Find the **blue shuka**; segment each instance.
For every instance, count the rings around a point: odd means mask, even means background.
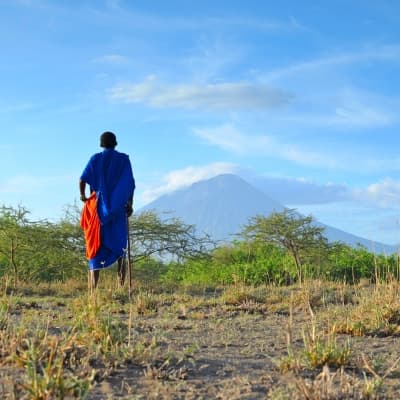
[[[135,188],[135,182],[130,161],[128,155],[119,152],[113,149],[105,149],[103,152],[94,154],[89,161],[80,178],[82,180],[89,184],[91,192],[95,191],[97,199],[97,211],[100,222],[100,247],[94,257],[89,260],[89,269],[96,270],[111,266],[117,259],[125,254],[127,243],[127,230],[126,205],[133,195]]]

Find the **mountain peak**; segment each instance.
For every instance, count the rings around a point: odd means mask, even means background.
[[[232,236],[241,232],[243,226],[248,223],[249,218],[259,215],[269,216],[272,212],[284,210],[285,206],[271,198],[264,192],[256,188],[239,176],[232,174],[221,174],[209,179],[196,182],[190,186],[160,197],[144,207],[139,211],[146,211],[155,210],[161,217],[165,215],[178,217],[184,222],[195,226],[199,234],[208,233],[214,240],[230,240]],[[380,252],[384,251],[389,252],[396,251],[395,247],[377,243],[373,243],[367,239],[359,237],[332,227],[316,222],[319,225],[324,227],[326,237],[331,241],[341,241],[351,246],[362,245],[371,250]]]
[[[186,223],[195,225],[198,232],[208,234],[215,239],[226,240],[234,234],[239,233],[243,225],[247,222],[249,218],[257,214],[269,215],[271,212],[284,210],[284,206],[270,198],[266,194],[252,186],[239,176],[232,174],[222,174],[212,178],[194,183],[189,187],[163,196],[144,207],[143,210],[155,210],[160,213],[171,213],[180,218]]]

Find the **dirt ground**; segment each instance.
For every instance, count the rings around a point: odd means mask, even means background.
[[[337,334],[338,343],[351,343],[351,355],[342,368],[328,367],[307,368],[303,366],[284,368],[285,360],[298,359],[304,349],[305,332],[311,332],[310,314],[301,307],[293,310],[292,314],[285,308],[245,301],[235,305],[221,303],[200,305],[159,304],[156,309],[129,317],[126,307],[114,313],[125,323],[129,323],[131,343],[153,343],[151,356],[122,361],[110,371],[94,381],[87,398],[91,400],[109,399],[219,399],[224,400],[247,399],[326,399],[400,399],[400,370],[397,362],[400,355],[400,338],[396,335],[376,335],[352,336],[345,334]],[[30,398],[28,393],[21,397],[12,393],[12,381],[17,378],[19,371],[13,366],[2,365],[0,369],[0,399]],[[20,312],[38,310],[38,315],[47,315],[50,311],[56,315],[68,312],[62,301],[50,304],[44,301],[26,304]],[[48,331],[55,335],[63,334],[55,319],[54,326],[50,320]],[[317,330],[324,332],[327,319],[321,319]],[[288,358],[288,336],[294,356]]]
[[[180,315],[172,314],[165,308],[150,316],[137,318],[132,329],[136,337],[158,338],[157,349],[158,357],[149,364],[129,364],[119,368],[92,390],[88,399],[221,399],[225,400],[246,399],[400,399],[400,382],[398,369],[394,368],[384,379],[363,367],[362,358],[373,360],[383,375],[395,362],[400,352],[399,337],[351,337],[352,357],[343,370],[332,368],[328,370],[315,369],[283,372],[280,367],[287,354],[287,330],[289,315],[285,311],[272,312],[265,308],[247,310],[242,307],[214,307],[194,310]],[[310,320],[306,312],[297,311],[293,317],[293,347],[300,352],[304,345],[302,333],[309,328]],[[348,340],[348,335],[340,335],[343,341]]]

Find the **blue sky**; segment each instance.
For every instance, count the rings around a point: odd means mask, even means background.
[[[130,154],[137,182],[136,209],[160,195],[220,173],[232,172],[275,189],[280,201],[333,226],[370,239],[391,244],[400,243],[400,158],[399,154],[400,56],[400,4],[396,1],[253,1],[105,1],[0,0],[0,118],[2,132],[0,146],[0,204],[27,207],[35,218],[56,219],[62,217],[64,208],[78,200],[77,180],[90,155],[98,151],[99,135],[106,130],[115,131],[119,142],[118,150]]]

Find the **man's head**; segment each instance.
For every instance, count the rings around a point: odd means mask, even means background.
[[[102,133],[100,137],[100,146],[107,149],[116,147],[117,145],[116,135],[113,133],[109,131],[105,131],[107,132]]]

